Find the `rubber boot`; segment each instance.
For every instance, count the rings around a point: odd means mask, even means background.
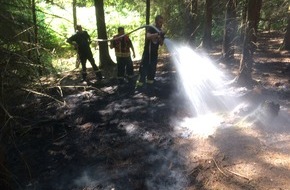
[[[150,96],[155,96],[155,93],[154,80],[147,80],[146,83],[147,87],[146,91],[147,89],[147,95]]]
[[[124,85],[126,83],[124,77],[118,77],[118,85]]]
[[[82,73],[82,82],[86,81],[87,79],[87,73]]]
[[[99,70],[100,71],[96,71],[95,73],[98,80],[102,80],[103,78],[101,71]]]
[[[128,76],[127,79],[129,88],[135,88],[135,84],[136,86],[135,82],[136,83],[133,77],[134,76]]]

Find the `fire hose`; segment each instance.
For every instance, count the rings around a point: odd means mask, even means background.
[[[95,39],[91,41],[100,42],[106,42],[113,41],[119,39],[123,37],[139,30],[143,28],[147,28],[149,27],[154,28],[164,39],[164,35],[165,35],[161,30],[156,27],[152,25],[145,25],[141,26],[129,32],[117,37],[110,39]],[[76,68],[78,68],[79,64],[77,61]]]
[[[152,25],[145,25],[141,26],[129,32],[115,38],[109,39],[96,39],[92,41],[102,42],[106,42],[115,40],[119,39],[123,37],[139,30],[143,28],[146,28],[150,27],[155,29],[158,33],[164,37],[164,33],[159,29],[156,27]]]

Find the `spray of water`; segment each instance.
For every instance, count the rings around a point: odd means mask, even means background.
[[[190,105],[195,116],[194,118],[186,118],[181,125],[192,129],[194,134],[201,135],[209,135],[215,132],[214,128],[220,124],[223,120],[217,115],[232,108],[234,100],[231,97],[227,96],[225,92],[228,87],[226,85],[228,80],[224,73],[208,58],[196,52],[190,47],[183,45],[179,45],[168,39],[165,39],[165,43],[167,48],[172,55],[172,59],[177,69],[179,76],[181,89],[186,95],[191,105]]]

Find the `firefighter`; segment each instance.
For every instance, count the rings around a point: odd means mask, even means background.
[[[82,80],[85,81],[86,81],[87,77],[86,61],[89,60],[95,73],[98,80],[101,80],[102,78],[102,74],[100,70],[96,64],[90,47],[91,40],[89,34],[85,31],[83,30],[81,25],[77,25],[76,28],[77,32],[73,35],[67,39],[67,42],[75,47],[77,50],[80,62],[81,62],[82,70]]]
[[[110,46],[111,49],[115,48],[115,52],[117,63],[117,76],[119,84],[123,84],[128,81],[125,80],[128,79],[130,83],[132,82],[134,73],[133,66],[133,62],[131,58],[131,54],[130,49],[131,49],[133,54],[133,58],[135,58],[135,51],[131,40],[128,35],[125,35],[124,27],[118,27],[118,34],[113,37],[114,40],[111,41]]]
[[[144,49],[142,56],[142,58],[139,69],[139,78],[136,84],[136,86],[137,90],[141,88],[141,90],[146,82],[147,86],[151,86],[153,85],[155,76],[158,57],[158,50],[160,45],[163,45],[164,39],[164,32],[162,32],[163,21],[163,17],[161,15],[157,15],[155,18],[155,23],[154,27],[148,27],[146,31],[146,37]]]

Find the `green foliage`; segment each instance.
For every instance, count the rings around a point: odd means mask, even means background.
[[[30,6],[28,6],[26,1],[18,0],[13,0],[8,3],[4,1],[0,1],[1,12],[0,16],[5,19],[0,20],[1,31],[0,32],[0,52],[1,58],[0,62],[1,74],[1,87],[10,88],[19,88],[22,86],[28,85],[42,74],[50,73],[54,70],[50,63],[51,63],[51,57],[53,48],[59,47],[58,39],[53,31],[52,33],[51,27],[47,25],[43,22],[45,15],[39,8],[37,14],[38,44],[35,44],[34,26],[32,22],[32,10]]]
[[[90,7],[94,6],[94,1],[92,0],[89,1],[85,0],[76,0],[77,6],[80,7]]]
[[[123,10],[127,10],[135,12],[135,11],[139,11],[137,12],[141,13],[141,10],[144,10],[145,2],[142,0],[105,0],[104,3],[105,7],[112,7],[114,8],[116,12],[121,13],[127,13],[126,11],[124,12]]]
[[[26,0],[14,0],[8,1],[4,0],[0,0],[0,14],[2,19],[0,23],[1,30],[0,35],[0,47],[6,51],[16,52],[28,57],[28,60],[34,62],[40,61],[42,65],[40,68],[46,68],[50,72],[54,72],[53,68],[56,64],[52,64],[56,59],[74,56],[75,53],[65,41],[68,37],[74,33],[72,18],[72,0],[37,0],[38,43],[38,49],[41,55],[39,59],[34,50],[33,37],[34,30],[32,21],[31,8]],[[164,28],[167,33],[167,37],[179,40],[188,40],[190,34],[194,32],[195,36],[195,43],[197,44],[201,41],[203,34],[205,10],[205,1],[199,1],[195,24],[197,28],[195,31],[191,28],[189,18],[192,18],[188,10],[191,0],[160,0],[158,1],[151,1],[151,17],[150,22],[153,23],[155,15],[160,14],[164,16],[165,20]],[[117,28],[121,26],[125,27],[125,31],[129,32],[145,24],[145,0],[104,0],[104,6],[107,32],[108,38],[112,38],[117,32]],[[259,24],[259,29],[282,29],[286,26],[288,0],[275,0],[273,1],[264,1],[261,13],[261,21]],[[98,38],[96,24],[95,8],[93,7],[94,1],[76,0],[78,23],[83,25],[84,29],[88,31],[93,40]],[[212,33],[212,40],[221,42],[223,36],[224,18],[224,13],[226,5],[226,1],[214,1]],[[144,30],[140,30],[130,35],[138,54],[141,55],[144,42]],[[238,1],[237,19],[241,22],[243,4],[246,0]]]
[[[282,28],[286,28],[287,20],[287,12],[289,4],[289,2],[285,0],[277,0],[273,1],[263,1],[263,6],[261,12],[261,21],[259,25],[260,30],[261,29],[272,30],[279,30]]]
[[[0,40],[2,43],[0,44],[1,58],[0,62],[1,72],[1,76],[7,76],[12,75],[14,79],[18,75],[20,79],[21,79],[31,71],[31,68],[27,67],[26,63],[32,64],[26,55],[30,56],[31,42],[30,42],[32,29],[31,26],[31,17],[30,12],[25,10],[29,10],[27,6],[24,6],[22,1],[17,1],[13,0],[8,3],[4,1],[0,1],[1,12],[1,16],[0,25],[1,29],[0,34]],[[3,82],[7,79],[4,77],[2,80]],[[20,66],[23,65],[23,67]]]

